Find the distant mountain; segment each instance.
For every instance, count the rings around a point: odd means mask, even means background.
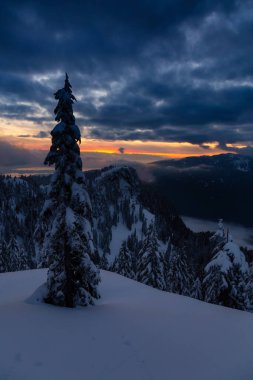
[[[234,154],[221,154],[223,155],[211,156],[189,157],[177,160],[170,159],[153,163],[149,165],[150,171],[160,194],[175,206],[179,214],[200,218],[214,220],[221,218],[228,222],[238,223],[249,227],[253,227],[253,204],[252,200],[253,188],[253,158]]]
[[[196,168],[201,169],[231,170],[235,170],[242,171],[246,172],[253,171],[253,158],[241,155],[233,154],[227,153],[229,154],[223,154],[212,156],[198,156],[188,157],[181,159],[171,159],[153,162],[152,164],[163,168],[170,167],[184,169],[192,169]]]

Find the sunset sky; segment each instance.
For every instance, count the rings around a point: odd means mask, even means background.
[[[56,104],[53,93],[64,85],[65,70],[69,75],[77,101],[74,107],[75,117],[83,136],[81,148],[85,159],[84,168],[99,167],[118,159],[147,162],[169,157],[178,158],[191,155],[215,154],[229,152],[253,154],[253,1],[216,0],[162,0],[152,1],[136,0],[118,1],[114,0],[62,1],[1,1],[0,23],[0,168],[40,166],[50,146],[50,131],[55,125],[53,111]]]

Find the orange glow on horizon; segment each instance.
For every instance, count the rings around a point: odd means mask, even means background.
[[[119,156],[129,156],[133,155],[138,156],[146,156],[144,155],[172,158],[178,159],[176,158],[183,158],[189,156],[203,156],[201,155],[211,156],[219,154],[224,153],[223,151],[217,152],[212,152],[192,153],[189,154],[185,153],[165,153],[145,151],[140,151],[142,152],[136,151],[128,151],[123,154],[121,154],[116,150],[112,150],[94,149],[96,150],[88,149],[84,149],[86,150],[81,150],[82,153],[95,153],[112,154],[116,154]]]
[[[205,155],[210,156],[228,152],[219,148],[217,142],[211,142],[206,144],[210,149],[204,149],[199,145],[186,142],[175,142],[153,141],[143,141],[137,140],[133,141],[117,140],[100,140],[83,138],[80,147],[81,152],[113,154],[120,154],[118,150],[120,147],[124,147],[126,155],[149,155],[176,158],[181,158],[189,156],[198,156]],[[5,134],[5,135],[0,136],[4,140],[20,148],[32,150],[48,151],[51,145],[51,140],[50,136],[46,138],[23,137],[10,135]],[[227,144],[227,147],[232,148],[245,148],[247,145],[239,144]]]
[[[246,148],[247,148],[247,145],[241,144],[225,144],[228,146],[226,147],[239,149]]]
[[[103,140],[87,138],[83,138],[80,147],[82,153],[109,154],[141,160],[147,160],[149,155],[157,159],[170,158],[181,158],[189,156],[197,156],[206,155],[210,156],[228,152],[219,148],[219,144],[214,141],[207,142],[202,146],[185,142],[146,141],[136,140],[132,141],[122,140]],[[39,151],[48,151],[51,145],[50,127],[50,123],[37,125],[34,121],[18,120],[9,120],[0,117],[0,138],[20,148]],[[39,138],[39,130],[48,131],[48,137],[44,138]],[[240,148],[246,146],[242,144],[227,144],[231,148]],[[119,151],[120,147],[125,149],[123,155]],[[54,123],[52,120],[52,127]]]
[[[214,141],[206,142],[203,147],[197,144],[193,144],[186,142],[145,141],[137,140],[132,141],[122,140],[103,140],[87,138],[83,138],[80,147],[82,153],[115,154],[124,157],[141,160],[143,159],[147,160],[149,156],[157,157],[157,159],[170,158],[181,158],[189,156],[197,156],[206,155],[210,156],[228,152],[219,148],[218,143]],[[20,148],[31,150],[43,151],[47,152],[51,145],[51,140],[49,128],[44,125],[36,126],[34,122],[21,120],[7,120],[0,117],[0,138]],[[47,129],[48,133],[48,137],[44,138],[36,137],[38,134],[38,129],[45,130]],[[230,147],[240,148],[243,144],[238,145],[234,144]],[[119,151],[120,146],[124,148],[124,152],[122,155]]]
[[[187,142],[141,141],[138,140],[134,141],[114,140],[116,141],[89,139],[83,139],[80,147],[81,153],[117,154],[119,156],[125,157],[136,156],[136,158],[141,160],[141,156],[152,156],[161,158],[176,158],[174,159],[183,158],[189,156],[197,156],[206,155],[210,156],[223,153],[227,153],[218,147],[218,143],[214,142],[208,143],[209,149],[203,149],[201,146],[192,144]],[[31,150],[48,151],[50,147],[51,143],[50,137],[46,138],[34,138],[32,137],[26,138],[10,136],[4,136],[5,140],[15,145],[20,148]],[[126,151],[122,154],[121,154],[118,149],[122,146]]]

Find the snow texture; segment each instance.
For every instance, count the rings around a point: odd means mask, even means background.
[[[218,266],[220,267],[221,272],[226,273],[231,269],[233,265],[237,264],[240,266],[240,270],[245,273],[246,272],[248,272],[248,264],[246,261],[245,256],[242,252],[238,246],[238,245],[233,242],[229,242],[224,245],[224,246],[215,256],[210,263],[206,266],[205,271],[207,272],[211,267]]]
[[[101,298],[94,307],[67,309],[39,303],[37,299],[42,290],[36,292],[37,296],[29,297],[46,280],[46,269],[0,274],[0,323],[2,327],[0,345],[0,379],[23,380],[82,380],[156,380],[160,379],[183,380],[251,380],[253,376],[252,352],[253,348],[253,321],[252,314],[208,304],[192,299],[160,291],[112,273],[102,271]]]

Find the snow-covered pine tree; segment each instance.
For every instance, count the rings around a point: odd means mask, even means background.
[[[212,265],[212,266],[206,269],[206,274],[203,280],[204,296],[204,301],[210,303],[223,305],[222,300],[224,297],[224,293],[226,293],[227,285],[227,283],[221,271],[221,269],[219,265]]]
[[[82,162],[80,156],[80,151],[77,141],[81,142],[80,130],[75,123],[72,106],[75,99],[67,74],[66,73],[65,86],[54,94],[58,102],[54,112],[56,116],[55,120],[59,122],[52,131],[52,145],[44,163],[50,165],[55,164],[55,172],[52,177],[51,183],[48,189],[47,197],[41,215],[40,221],[35,234],[42,259],[49,267],[47,280],[48,294],[45,301],[56,305],[70,307],[92,304],[94,299],[99,297],[97,286],[100,280],[99,272],[92,260],[94,251],[92,231],[91,227],[92,221],[92,214],[89,196],[86,190],[85,176],[82,170]]]
[[[176,247],[173,247],[170,257],[169,268],[168,274],[166,279],[167,287],[167,291],[175,293],[190,296],[191,289],[192,285],[192,276],[191,271],[187,263],[186,256],[182,252],[177,250]]]
[[[224,219],[219,219],[218,222],[218,228],[214,234],[212,235],[211,240],[212,241],[215,243],[215,249],[213,253],[215,253],[219,251],[224,245],[227,241],[227,235],[225,231],[223,220]]]
[[[225,300],[225,306],[242,310],[246,310],[247,306],[247,294],[246,279],[247,275],[248,274],[243,271],[242,272],[241,265],[237,264],[232,265],[227,274],[227,281],[229,285],[229,296],[227,300]]]
[[[223,219],[219,219],[218,222],[218,230],[216,231],[216,235],[220,236],[221,238],[225,238],[225,231],[224,226]]]
[[[170,262],[170,258],[172,250],[172,247],[171,240],[170,238],[167,244],[167,248],[163,255],[163,262],[164,278],[166,287],[166,291],[169,287],[169,283],[168,280],[169,276]]]
[[[155,226],[151,223],[148,228],[146,237],[143,243],[143,247],[141,249],[138,254],[137,263],[137,280],[140,282],[165,291],[166,287],[164,277],[163,258],[160,253],[158,247],[158,243],[156,231]]]
[[[7,245],[5,241],[5,240],[2,239],[2,241],[0,241],[0,273],[7,272],[9,267],[9,263],[7,251]]]
[[[29,263],[29,259],[27,253],[23,244],[24,243],[20,243],[18,258],[18,270],[28,270],[30,268]]]
[[[194,282],[192,287],[190,295],[191,297],[199,300],[203,300],[203,288],[202,283],[199,277],[197,277]]]
[[[119,254],[116,258],[111,269],[115,272],[129,278],[133,279],[135,278],[135,274],[133,268],[133,264],[132,255],[129,249],[128,249],[126,241],[123,241],[120,249]]]
[[[205,296],[204,300],[208,302],[245,310],[247,302],[246,285],[246,279],[248,272],[248,264],[243,253],[238,246],[238,245],[231,241],[232,238],[230,234],[229,240],[214,256],[205,268],[205,276],[203,280],[203,284]]]
[[[250,266],[246,282],[246,288],[247,304],[247,308],[249,311],[253,311],[253,263],[252,261]]]
[[[20,240],[20,238],[16,237],[13,235],[10,240],[8,245],[7,246],[8,266],[8,271],[14,271],[25,270],[29,268],[27,263],[27,259],[25,251],[22,243]]]

